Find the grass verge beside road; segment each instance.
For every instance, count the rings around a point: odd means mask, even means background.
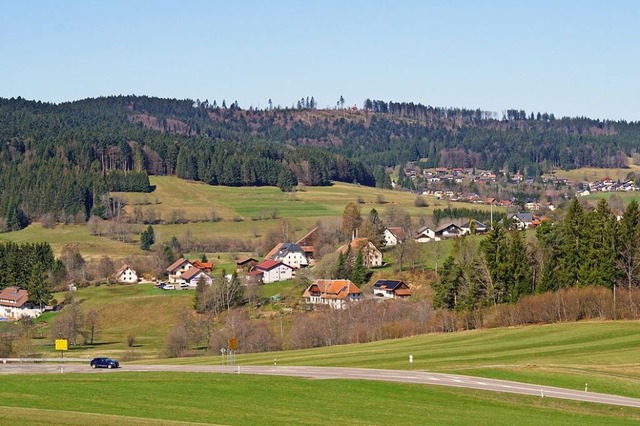
[[[295,378],[193,373],[137,373],[121,371],[102,374],[32,375],[5,375],[0,393],[0,424],[29,424],[28,419],[39,420],[36,424],[160,424],[164,421],[243,425],[322,424],[447,424],[452,425],[481,424],[540,424],[586,425],[634,424],[640,420],[640,410],[543,398],[432,386],[344,380],[311,380]]]

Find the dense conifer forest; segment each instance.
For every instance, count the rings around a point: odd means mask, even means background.
[[[142,96],[112,96],[59,104],[53,104],[17,99],[0,99],[0,213],[4,229],[19,229],[47,214],[59,220],[70,218],[86,219],[91,215],[106,217],[110,214],[108,191],[151,191],[147,175],[173,175],[214,185],[245,186],[277,185],[286,192],[300,183],[307,185],[329,185],[333,180],[389,188],[390,181],[386,168],[421,159],[425,167],[445,166],[454,167],[502,168],[534,175],[553,168],[602,167],[625,167],[627,157],[634,155],[640,140],[640,123],[592,120],[585,118],[555,118],[553,114],[506,110],[501,114],[458,108],[438,108],[416,104],[366,100],[361,108],[345,108],[343,102],[335,109],[318,109],[314,99],[303,99],[290,108],[270,106],[263,110],[239,108],[236,103],[167,99]]]

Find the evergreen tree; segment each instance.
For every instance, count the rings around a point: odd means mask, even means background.
[[[638,273],[640,270],[640,209],[637,201],[633,200],[628,205],[621,220],[619,221],[616,267],[619,272],[620,281],[630,290],[634,287],[638,285],[639,280]]]
[[[453,256],[449,256],[443,266],[443,271],[440,276],[440,279],[432,284],[432,287],[434,291],[433,302],[434,308],[454,309],[456,307],[459,288],[461,287],[463,279],[463,272],[461,267],[456,262]]]
[[[364,264],[364,260],[362,251],[361,249],[355,259],[354,265],[352,269],[351,276],[351,281],[359,286],[365,283],[366,277],[366,269]]]
[[[579,279],[578,272],[584,259],[583,251],[585,244],[584,237],[585,227],[584,212],[582,207],[577,198],[574,198],[569,206],[567,214],[563,222],[562,231],[563,229],[560,264],[560,269],[557,278],[560,288],[572,287],[579,283]]]
[[[512,231],[510,239],[507,260],[508,281],[507,294],[507,300],[510,302],[515,302],[523,295],[531,294],[533,289],[530,261],[527,252],[524,239],[525,231]]]
[[[481,250],[485,258],[490,277],[490,295],[494,303],[502,303],[506,301],[509,282],[509,247],[505,230],[501,225],[496,223],[492,228],[480,245]]]
[[[578,271],[578,281],[580,285],[591,285],[602,286],[612,288],[615,281],[617,272],[615,264],[617,223],[605,200],[601,199],[598,204],[596,209],[586,215],[585,220],[583,260]]]
[[[155,242],[155,235],[153,227],[150,224],[146,229],[146,230],[141,233],[140,242],[140,246],[142,250],[144,250],[148,251]]]
[[[206,289],[206,283],[205,278],[201,276],[198,280],[195,291],[194,300],[194,309],[199,313],[205,312],[206,308],[204,301],[204,296]]]
[[[29,279],[27,289],[29,296],[29,301],[40,306],[41,307],[51,300],[52,294],[50,290],[50,285],[46,275],[46,272],[43,264],[37,261],[33,266]]]

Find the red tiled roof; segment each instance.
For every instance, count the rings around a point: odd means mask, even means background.
[[[293,269],[291,267],[279,261],[271,260],[266,260],[258,264],[256,264],[254,268],[259,269],[266,271],[271,270],[281,265],[285,266],[291,269]]]
[[[262,275],[263,273],[263,271],[259,270],[254,270],[252,271],[247,273],[247,276],[253,276]]]
[[[203,270],[209,270],[213,269],[213,262],[204,262],[197,260],[193,262],[193,266]]]
[[[395,295],[400,297],[407,296],[411,296],[411,292],[410,289],[397,289],[399,290],[395,290]]]
[[[360,294],[362,293],[358,287],[354,283],[349,280],[325,280],[321,279],[313,282],[304,292],[303,297],[310,297],[312,292],[318,291],[322,293],[320,297],[327,299],[346,299],[351,294]]]
[[[7,287],[0,292],[0,305],[5,306],[16,307],[20,307],[24,305],[28,300],[28,294],[27,290],[19,289],[16,287]]]

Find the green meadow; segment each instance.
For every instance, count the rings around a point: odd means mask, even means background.
[[[182,373],[139,373],[116,371],[99,374],[3,375],[0,393],[0,423],[8,425],[46,424],[51,425],[123,425],[219,424],[240,425],[278,425],[289,424],[320,425],[331,424],[376,425],[440,424],[457,425],[511,425],[515,423],[531,425],[591,425],[636,424],[640,419],[640,410],[627,408],[534,397],[432,386],[349,380],[311,380],[296,378],[222,374]]]
[[[408,358],[410,354],[414,357],[413,369],[428,371],[464,374],[483,377],[497,378],[584,390],[585,383],[594,392],[610,393],[640,398],[640,321],[598,322],[592,321],[521,327],[477,330],[452,333],[437,333],[393,340],[387,340],[364,344],[348,345],[292,351],[237,355],[237,363],[241,365],[270,365],[276,357],[279,365],[332,366],[395,369],[410,369]],[[217,357],[200,357],[165,360],[160,362],[174,364],[197,364],[218,363]],[[145,363],[158,363],[156,359]]]
[[[177,213],[189,223],[166,223],[153,225],[157,242],[168,242],[173,236],[198,240],[224,238],[245,240],[257,242],[269,231],[280,226],[281,219],[288,220],[293,238],[299,238],[315,226],[319,220],[340,220],[345,206],[351,202],[358,202],[364,217],[374,207],[382,216],[389,206],[399,206],[407,210],[414,218],[429,217],[435,208],[458,207],[487,210],[489,206],[447,202],[426,197],[429,207],[414,207],[415,194],[341,183],[325,187],[306,187],[300,191],[285,194],[275,187],[229,187],[213,186],[166,176],[150,176],[150,182],[156,189],[150,194],[132,193],[113,193],[126,201],[125,211],[130,215],[138,207],[143,213],[152,208],[162,220],[168,220]],[[133,240],[130,244],[108,238],[108,222],[100,223],[101,236],[93,235],[88,226],[79,224],[59,224],[52,228],[46,228],[37,222],[22,230],[0,234],[0,242],[7,241],[22,243],[49,242],[57,256],[66,244],[75,244],[85,259],[97,259],[106,255],[115,260],[124,260],[149,254],[140,249],[138,233],[144,229],[145,225],[132,225]],[[210,221],[214,212],[219,221]]]

